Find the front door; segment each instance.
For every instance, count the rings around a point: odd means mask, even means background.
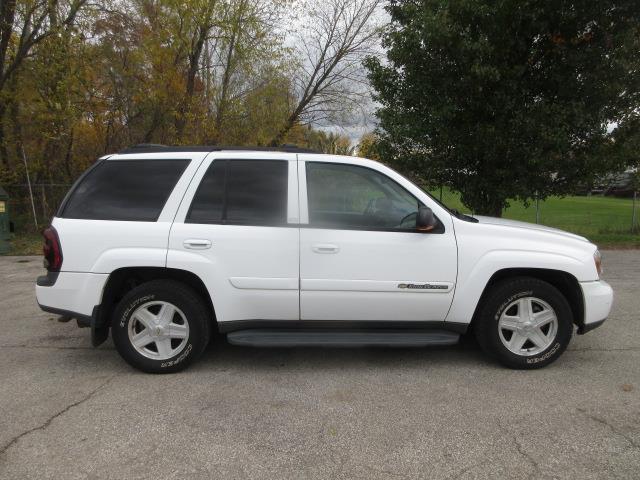
[[[375,168],[341,162],[314,161],[309,157],[299,164],[301,191],[301,209],[306,209],[309,223],[300,229],[301,320],[381,321],[443,321],[451,304],[456,276],[457,248],[450,220],[443,218],[440,227],[434,233],[418,233],[415,229],[416,212],[423,203],[395,180]]]

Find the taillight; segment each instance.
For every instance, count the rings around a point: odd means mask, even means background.
[[[42,234],[44,238],[43,252],[44,256],[44,267],[49,271],[59,271],[61,268],[63,259],[61,246],[56,229],[52,226],[51,226],[43,230]]]

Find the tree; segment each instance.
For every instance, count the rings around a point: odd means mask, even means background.
[[[360,157],[367,158],[372,160],[381,161],[381,158],[378,151],[378,144],[379,140],[376,134],[370,132],[362,135],[359,141],[357,148],[357,155]]]
[[[524,200],[569,192],[577,185],[623,161],[618,155],[607,156],[609,150],[622,151],[618,143],[625,136],[616,134],[638,120],[640,93],[640,10],[635,0],[537,2],[532,0],[421,0],[407,1],[391,0],[387,8],[392,21],[384,33],[383,44],[387,49],[388,64],[371,57],[365,62],[379,103],[380,148],[386,160],[406,171],[429,179],[431,186],[444,185],[461,192],[462,202],[476,213],[500,216],[509,199]]]
[[[73,27],[78,14],[88,0],[72,0],[68,1],[50,0],[3,0],[0,4],[0,163],[8,166],[8,155],[5,143],[4,117],[10,105],[17,109],[17,104],[11,105],[11,100],[7,90],[15,80],[19,68],[32,54],[35,47],[53,35],[61,33]]]
[[[307,127],[305,134],[307,147],[313,150],[327,154],[340,155],[345,155],[350,156],[354,154],[355,148],[351,143],[350,137],[333,132],[326,132],[322,130],[318,130]]]
[[[286,114],[286,96],[291,85],[286,79],[289,73],[287,64],[289,52],[281,46],[282,38],[277,32],[287,0],[237,0],[226,3],[219,33],[211,47],[205,75],[213,93],[211,103],[214,119],[214,133],[207,143],[218,143],[226,138],[237,143],[256,142],[267,143]],[[262,110],[260,101],[272,104],[266,116],[261,112],[263,127],[270,132],[270,136],[264,139],[265,131],[256,137],[250,129],[256,127],[254,107]],[[248,118],[252,125],[248,128]],[[246,138],[242,142],[238,136]]]
[[[362,72],[361,63],[365,56],[372,52],[372,47],[379,33],[374,16],[381,0],[310,0],[302,3],[307,19],[295,36],[296,50],[300,58],[300,63],[293,77],[293,95],[290,113],[277,134],[271,141],[271,145],[276,146],[281,144],[289,130],[298,123],[318,122],[346,114],[352,109],[357,107],[368,94],[365,77]]]

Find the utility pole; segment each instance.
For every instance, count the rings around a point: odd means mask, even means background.
[[[632,235],[635,231],[636,219],[636,208],[637,190],[634,190],[633,194],[632,211],[632,216],[631,231]]]
[[[21,149],[26,175],[29,192],[30,196],[33,215],[35,227],[37,232],[38,229],[38,225],[36,212],[34,198],[31,184],[25,151],[23,145],[21,145]]]

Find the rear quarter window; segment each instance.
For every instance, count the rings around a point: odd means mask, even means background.
[[[73,189],[59,216],[74,219],[137,221],[147,221],[152,222],[157,220],[169,196],[190,160],[186,159],[166,160],[109,160],[103,161],[85,175]]]

